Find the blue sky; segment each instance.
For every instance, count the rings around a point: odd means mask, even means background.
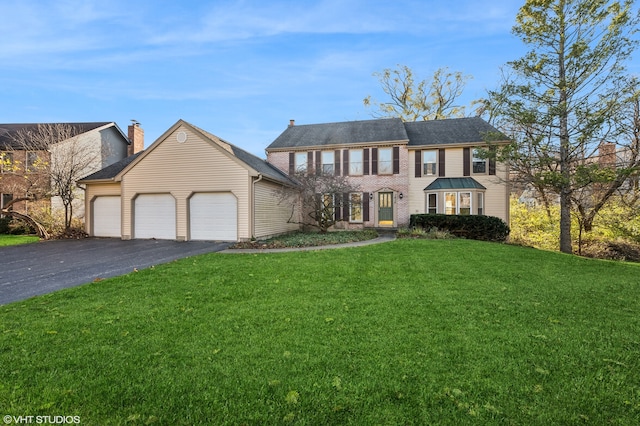
[[[0,4],[3,25],[0,37],[0,123],[114,121],[125,131],[132,118],[141,122],[147,147],[179,119],[183,119],[263,158],[265,148],[286,128],[291,118],[302,124],[371,119],[371,112],[362,102],[367,95],[382,101],[385,97],[373,73],[399,64],[409,66],[420,80],[430,77],[440,66],[471,75],[461,103],[484,96],[486,90],[498,84],[501,66],[525,53],[522,43],[510,33],[522,0],[391,0],[215,0],[211,1],[115,0],[3,0]]]

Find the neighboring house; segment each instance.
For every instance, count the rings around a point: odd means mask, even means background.
[[[358,227],[393,228],[408,225],[411,214],[423,213],[492,215],[509,222],[509,196],[507,167],[481,155],[493,146],[508,143],[506,137],[480,118],[463,118],[405,123],[398,119],[384,119],[296,126],[292,120],[289,126],[267,149],[267,161],[289,174],[299,171],[316,171],[346,175],[361,191],[349,195],[349,209],[335,214],[343,218],[342,227]]]
[[[34,185],[41,189],[49,187],[47,171],[49,167],[59,167],[49,163],[58,159],[65,159],[65,154],[73,144],[73,149],[82,152],[85,158],[89,158],[81,173],[88,174],[101,169],[126,157],[135,151],[144,148],[144,133],[137,123],[129,125],[129,136],[125,135],[114,122],[93,122],[91,123],[51,123],[29,124],[0,124],[0,155],[14,166],[0,168],[0,207],[4,207],[13,199],[27,197]],[[18,141],[21,135],[36,134],[45,127],[55,128],[56,126],[73,128],[77,136],[48,145],[37,140],[27,142],[27,150],[24,144]],[[76,217],[84,217],[84,195],[80,189],[77,194],[77,204],[74,209]],[[28,214],[30,201],[13,204],[14,210]],[[56,196],[51,199],[51,209],[62,208],[61,202]]]
[[[273,192],[287,188],[294,188],[295,184],[287,175],[268,163],[217,137],[180,119],[143,152],[134,155],[82,179],[80,183],[86,186],[86,230],[91,236],[118,237],[123,239],[144,238],[187,240],[222,240],[233,241],[260,238],[292,231],[300,226],[289,222],[291,211],[285,206],[279,205]]]

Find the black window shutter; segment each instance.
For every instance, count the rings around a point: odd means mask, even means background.
[[[470,176],[471,164],[470,152],[470,148],[463,148],[463,176]]]
[[[343,165],[342,170],[343,176],[348,176],[349,174],[349,150],[345,149],[342,154]]]
[[[372,148],[371,151],[371,174],[373,175],[377,175],[378,173],[378,163],[377,165],[378,159],[378,149],[376,148]]]
[[[341,207],[341,198],[342,198],[340,193],[335,193],[332,198],[333,202],[334,220],[337,222],[341,220],[341,212],[342,214]]]
[[[370,193],[366,192],[364,192],[362,196],[363,206],[363,221],[365,221],[366,222],[370,220],[369,217],[369,201]]]
[[[343,220],[347,221],[349,220],[350,200],[349,193],[343,193]]]
[[[445,149],[439,149],[438,154],[438,173],[439,177],[443,177],[446,176],[445,168],[446,160],[445,153]]]
[[[400,149],[399,147],[393,147],[393,174],[399,174],[400,172],[400,161],[399,157]]]
[[[364,149],[363,152],[363,174],[365,175],[369,175],[369,149]]]
[[[494,147],[490,147],[489,150],[490,154],[489,161],[489,175],[496,175],[496,148]]]
[[[418,178],[422,176],[422,159],[421,150],[416,150],[415,153],[415,177]]]
[[[313,156],[313,152],[311,151],[310,150],[307,154],[307,174],[312,168],[313,170],[313,162],[314,164]]]
[[[315,151],[315,167],[316,175],[320,175],[322,172],[321,155],[321,151]]]
[[[334,155],[334,164],[335,174],[336,176],[340,176],[341,172],[341,164],[340,157],[341,151],[339,150],[335,150]]]
[[[289,155],[289,174],[292,175],[294,174],[295,168],[295,154],[292,152],[290,152]]]

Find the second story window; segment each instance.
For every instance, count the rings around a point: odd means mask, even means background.
[[[472,149],[472,170],[474,174],[487,174],[487,163],[488,161],[482,153],[482,150],[477,148]]]
[[[298,152],[296,153],[295,154],[295,172],[300,173],[306,173],[307,171],[307,159],[308,157],[306,152]]]
[[[427,150],[423,152],[423,176],[435,176],[437,173],[437,150]]]
[[[13,171],[13,153],[11,152],[1,152],[0,155],[0,173],[8,173],[12,171]]]
[[[378,174],[393,174],[393,159],[392,148],[378,148]]]
[[[349,150],[349,175],[363,175],[363,149],[357,150]]]
[[[323,174],[327,174],[330,175],[334,174],[334,161],[335,163],[334,151],[322,151],[321,157],[322,163],[322,170]]]
[[[38,166],[40,162],[39,160],[38,153],[33,151],[28,151],[26,154],[26,171],[30,172],[34,172],[38,171]]]

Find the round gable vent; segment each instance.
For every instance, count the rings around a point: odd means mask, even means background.
[[[177,142],[182,143],[186,142],[187,138],[187,136],[186,132],[182,131],[181,131],[176,134]]]

